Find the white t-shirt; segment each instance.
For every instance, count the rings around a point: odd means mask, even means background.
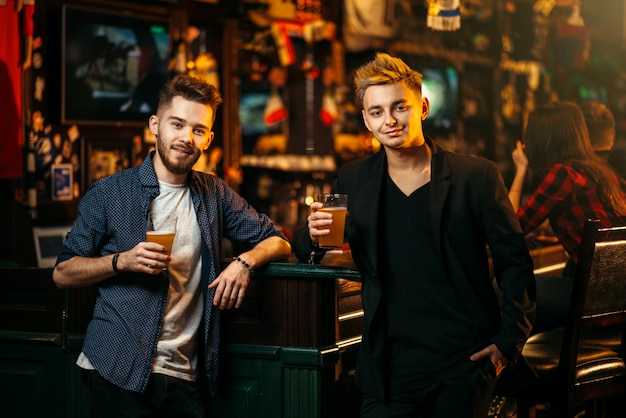
[[[152,368],[153,372],[188,380],[194,381],[197,362],[197,347],[196,338],[202,315],[203,297],[199,288],[201,281],[201,234],[193,206],[189,189],[186,185],[172,185],[159,181],[160,195],[151,202],[150,211],[172,213],[178,216],[176,233],[171,254],[172,259],[168,270],[170,282],[164,318],[156,353]]]

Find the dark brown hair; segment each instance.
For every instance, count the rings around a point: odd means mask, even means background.
[[[585,120],[581,110],[575,103],[568,101],[561,101],[546,104],[533,111],[529,116],[524,137],[524,141],[530,165],[537,174],[543,176],[557,163],[569,165],[589,177],[597,184],[599,196],[603,203],[607,205],[620,214],[626,214],[626,202],[622,191],[614,173],[595,153],[590,142],[589,135]]]
[[[605,105],[599,102],[591,101],[579,103],[579,106],[584,116],[589,133],[592,145],[595,151],[609,151],[613,148],[615,137],[615,119],[610,109]]]
[[[213,120],[215,120],[217,107],[224,102],[216,87],[200,79],[185,75],[180,75],[169,80],[162,88],[159,95],[159,102],[157,110],[157,114],[161,114],[162,111],[170,106],[174,97],[179,96],[187,100],[211,106],[213,113]]]

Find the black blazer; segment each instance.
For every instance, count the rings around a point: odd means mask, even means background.
[[[427,138],[427,144],[432,148],[431,187],[431,216],[434,235],[445,272],[468,309],[505,356],[514,364],[531,330],[535,312],[535,285],[532,261],[516,215],[508,198],[507,188],[495,163],[485,159],[445,151]],[[336,192],[348,194],[348,216],[346,222],[346,235],[350,245],[353,259],[362,277],[362,300],[365,316],[362,342],[357,366],[356,381],[360,390],[382,400],[386,396],[383,381],[383,361],[385,329],[381,320],[385,312],[380,312],[381,288],[378,266],[378,228],[380,195],[386,172],[386,154],[382,151],[373,156],[346,164],[339,171]],[[304,228],[294,233],[293,248],[299,259],[308,261],[311,251],[308,229]],[[490,252],[495,276],[503,294],[501,306],[492,283],[488,252]]]

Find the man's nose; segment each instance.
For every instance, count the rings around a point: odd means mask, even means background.
[[[194,140],[193,135],[193,129],[189,128],[190,129],[187,129],[185,134],[184,135],[184,142],[185,142],[190,145],[193,145]]]

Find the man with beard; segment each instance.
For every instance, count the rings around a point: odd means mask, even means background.
[[[66,239],[53,273],[54,282],[60,289],[94,285],[98,293],[93,317],[88,327],[82,352],[77,361],[89,390],[91,415],[101,417],[172,416],[207,417],[206,393],[216,392],[219,346],[220,310],[240,307],[254,268],[270,261],[288,257],[291,245],[268,217],[256,211],[218,177],[192,170],[192,166],[214,138],[213,125],[217,108],[222,100],[215,87],[193,77],[179,76],[167,82],[161,91],[157,113],[149,118],[149,128],[156,137],[156,150],[146,157],[142,164],[96,181],[89,189],[79,204],[78,216]],[[176,236],[170,256],[163,245],[146,241],[146,220],[149,212],[169,213],[178,216]],[[223,271],[220,260],[222,237],[231,240],[234,247],[244,249]]]

